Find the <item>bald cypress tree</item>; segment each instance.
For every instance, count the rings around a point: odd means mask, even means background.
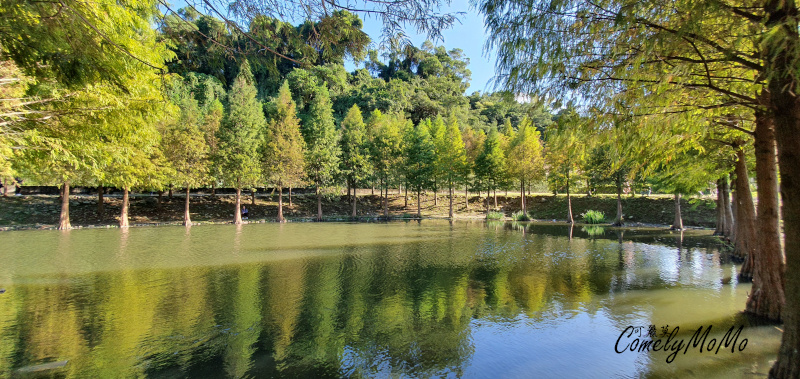
[[[340,150],[338,144],[338,135],[335,128],[332,105],[327,87],[323,85],[318,88],[312,100],[303,126],[301,130],[307,147],[306,154],[306,173],[310,180],[314,183],[317,200],[317,220],[322,220],[321,188],[331,182],[338,169]]]
[[[236,187],[236,198],[234,214],[234,224],[241,224],[241,188],[246,185],[253,185],[258,181],[260,170],[258,151],[260,133],[266,124],[261,104],[256,98],[257,91],[249,63],[245,61],[241,66],[238,74],[228,94],[228,100],[227,115],[219,130],[219,161],[221,168],[221,175],[225,181]]]

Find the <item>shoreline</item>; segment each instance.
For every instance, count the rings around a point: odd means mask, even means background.
[[[449,220],[449,198],[439,193],[437,202],[430,193],[421,197],[422,218],[417,217],[416,197],[409,197],[407,204],[404,195],[393,194],[388,197],[389,219],[383,217],[384,205],[379,195],[358,194],[358,217],[351,217],[352,205],[345,195],[322,197],[323,219],[316,221],[316,197],[308,194],[295,195],[291,206],[284,195],[284,216],[288,222],[381,222],[423,220]],[[60,213],[60,202],[57,195],[18,195],[10,197],[0,197],[0,231],[35,230],[56,230]],[[129,212],[130,227],[174,226],[183,225],[185,196],[159,197],[143,194],[131,197]],[[626,221],[624,227],[669,228],[674,217],[673,198],[664,196],[638,197],[623,197],[623,211]],[[104,211],[100,214],[96,195],[70,195],[70,218],[74,229],[89,229],[118,228],[118,215],[121,208],[121,199],[106,196],[103,203]],[[190,206],[192,225],[224,225],[233,223],[234,195],[196,195],[192,194]],[[616,198],[611,195],[596,195],[591,197],[577,196],[572,198],[575,225],[594,225],[610,229],[616,206]],[[465,207],[465,196],[455,195],[453,220],[514,221],[510,216],[521,209],[519,195],[497,196],[497,210],[505,216],[501,219],[486,219],[486,197],[469,197],[469,208]],[[534,223],[558,223],[567,224],[561,215],[566,214],[566,197],[539,194],[528,197],[528,213]],[[713,199],[689,199],[682,206],[685,229],[706,229],[713,228],[716,216]],[[261,193],[253,200],[250,194],[242,195],[242,204],[250,210],[251,219],[246,223],[264,223],[277,222],[277,197]],[[582,222],[580,214],[590,209],[603,211],[609,223],[587,224]]]

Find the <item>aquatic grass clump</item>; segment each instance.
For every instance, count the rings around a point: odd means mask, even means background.
[[[590,236],[594,237],[595,236],[600,236],[604,235],[605,231],[604,227],[600,226],[585,226],[587,227],[582,227],[581,230],[585,232]]]
[[[531,221],[531,217],[526,213],[521,211],[519,211],[512,213],[512,217],[511,215],[512,220],[517,221]]]
[[[582,214],[583,219],[586,223],[593,224],[599,224],[604,222],[604,213],[600,211],[590,210],[589,210]]]
[[[500,220],[504,218],[504,214],[502,212],[498,212],[494,211],[493,212],[489,212],[486,217],[487,219],[492,220]]]

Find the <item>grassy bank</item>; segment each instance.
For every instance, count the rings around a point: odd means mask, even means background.
[[[0,197],[0,228],[6,229],[27,228],[47,228],[57,225],[60,209],[59,197],[50,195],[30,195],[24,196]],[[177,224],[182,222],[184,206],[184,196],[178,194],[171,198],[164,196],[160,202],[158,196],[142,195],[132,195],[129,214],[131,224]],[[97,198],[93,196],[70,196],[70,213],[72,226],[88,226],[117,225],[122,202],[120,197],[106,195],[103,215],[98,214]],[[623,208],[626,221],[640,223],[670,225],[674,218],[673,197],[653,195],[648,197],[623,197]],[[191,195],[191,216],[193,222],[206,223],[224,223],[232,221],[234,195]],[[536,195],[528,197],[528,209],[531,216],[538,220],[564,220],[566,215],[566,196]],[[712,199],[685,199],[681,202],[685,226],[713,227],[715,220],[715,205]],[[616,211],[616,197],[609,195],[599,195],[594,197],[576,196],[572,201],[576,221],[580,221],[580,214],[590,209],[604,212],[607,220],[613,219]],[[250,211],[250,221],[272,221],[277,215],[277,195],[258,194],[253,205],[250,195],[243,195],[243,203]],[[284,214],[291,220],[312,219],[316,214],[316,199],[312,194],[294,195],[292,205],[288,205],[288,197],[284,195]],[[485,197],[470,196],[469,209],[465,207],[464,194],[454,197],[456,218],[483,218],[485,214]],[[326,219],[349,219],[351,208],[345,195],[323,198],[323,213]],[[383,213],[380,197],[362,189],[358,197],[358,214],[360,218],[380,218]],[[416,196],[409,196],[407,208],[404,197],[394,191],[389,197],[389,212],[392,217],[416,217]],[[447,196],[440,194],[436,205],[432,192],[422,196],[422,217],[447,217],[449,200]],[[505,196],[497,194],[497,209],[507,217],[520,209],[520,199],[518,195]],[[494,207],[493,197],[489,204]]]

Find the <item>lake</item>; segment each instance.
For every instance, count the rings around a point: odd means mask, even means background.
[[[55,231],[17,231],[0,233],[0,321],[0,378],[40,376],[71,378],[386,377],[528,378],[533,377],[685,377],[720,378],[766,376],[780,344],[780,330],[741,316],[750,285],[736,282],[739,265],[731,261],[708,231],[671,232],[653,229],[618,229],[547,224],[423,220],[385,223],[307,223],[157,227]],[[712,326],[704,346],[673,352],[677,340],[689,341],[697,328]],[[651,337],[662,340],[662,351],[639,352],[636,346]],[[708,348],[710,341],[731,345]]]

